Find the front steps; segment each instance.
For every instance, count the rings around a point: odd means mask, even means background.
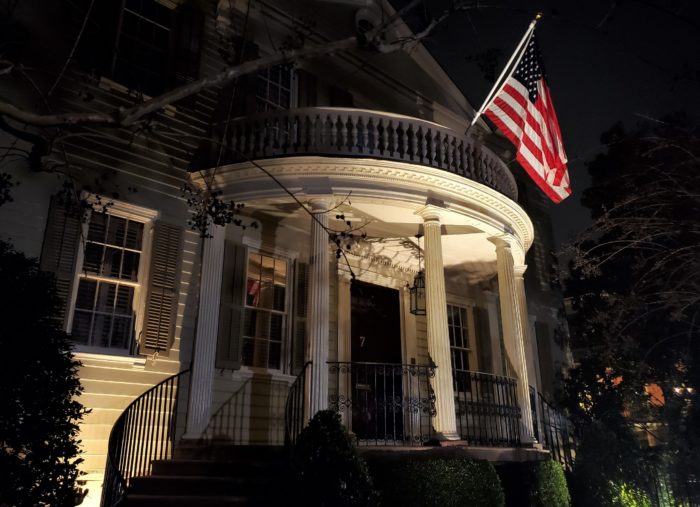
[[[173,460],[154,460],[152,475],[134,478],[124,503],[125,507],[160,506],[190,506],[201,507],[274,505],[283,499],[285,490],[284,483],[287,476],[286,455],[282,447],[247,445],[243,446],[227,445],[201,446],[189,445],[177,447]]]

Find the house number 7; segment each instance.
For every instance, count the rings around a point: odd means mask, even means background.
[[[360,346],[361,348],[364,347],[365,342],[366,338],[365,336],[361,336],[359,337],[360,341]]]

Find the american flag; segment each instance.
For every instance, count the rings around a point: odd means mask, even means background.
[[[517,148],[516,158],[536,183],[553,201],[558,203],[571,194],[569,177],[566,165],[567,159],[563,146],[559,125],[553,106],[538,46],[533,33],[514,72],[506,81],[504,86],[484,112]]]

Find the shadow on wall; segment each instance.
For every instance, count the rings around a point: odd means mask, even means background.
[[[271,375],[254,373],[251,377],[242,382],[239,386],[219,407],[213,414],[199,441],[200,444],[208,445],[215,444],[261,444],[282,445],[284,441],[285,407],[290,384],[286,381],[274,380]]]

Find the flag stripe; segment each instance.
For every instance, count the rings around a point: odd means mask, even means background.
[[[554,201],[558,202],[570,195],[569,178],[566,166],[567,158],[564,151],[559,124],[545,79],[540,56],[533,34],[515,70],[490,104],[483,111],[516,147],[516,158],[542,190]]]

